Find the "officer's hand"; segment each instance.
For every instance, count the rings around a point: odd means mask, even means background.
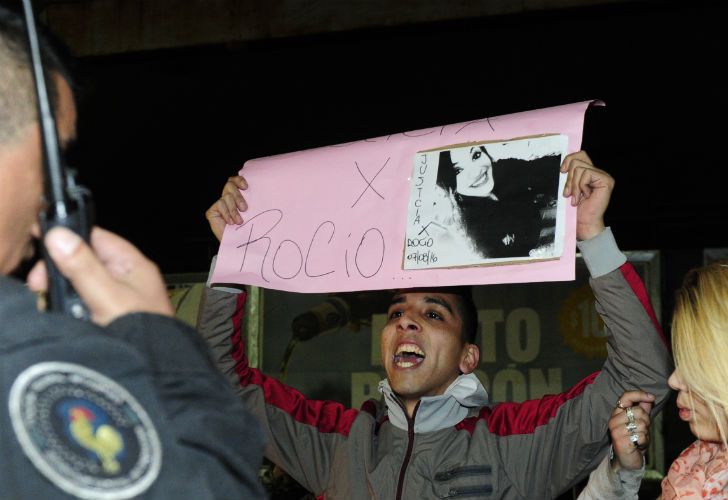
[[[215,202],[206,212],[205,215],[210,225],[212,231],[218,240],[221,240],[224,229],[226,224],[243,224],[243,219],[239,212],[247,210],[247,204],[240,191],[248,188],[246,180],[241,176],[234,176],[229,178],[225,185],[220,199]]]
[[[577,239],[582,240],[587,240],[601,233],[604,229],[604,214],[607,208],[615,183],[614,179],[606,172],[595,167],[586,152],[580,151],[566,156],[561,166],[561,172],[568,173],[563,195],[571,198],[571,204],[577,207]]]
[[[79,295],[89,308],[94,322],[103,326],[123,315],[135,312],[148,312],[171,316],[175,314],[157,266],[130,243],[114,233],[98,228],[91,230],[91,248],[76,234],[65,228],[57,227],[49,231],[45,238],[45,244],[49,254],[61,273],[68,278]],[[34,291],[44,291],[47,287],[47,275],[45,266],[41,261],[28,275],[28,284]]]

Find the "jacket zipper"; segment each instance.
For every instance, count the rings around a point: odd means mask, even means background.
[[[443,498],[466,497],[490,495],[492,493],[493,489],[491,485],[486,485],[482,486],[472,486],[455,488],[451,488],[446,496],[442,497]]]
[[[407,416],[408,430],[408,443],[406,452],[400,471],[397,489],[396,500],[401,500],[402,496],[405,476],[406,470],[411,456],[414,440],[414,420],[420,403],[418,401],[414,409],[412,417]],[[406,409],[401,405],[405,411],[405,415],[407,415]]]
[[[434,479],[437,481],[446,481],[454,477],[465,475],[491,475],[492,470],[490,465],[472,465],[470,466],[465,466],[454,468],[448,471],[437,473]]]

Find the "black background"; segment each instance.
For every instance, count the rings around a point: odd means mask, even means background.
[[[80,101],[79,140],[71,156],[96,198],[98,223],[131,238],[168,273],[205,271],[217,246],[204,221],[204,210],[217,198],[225,179],[251,158],[590,99],[603,99],[608,106],[587,112],[583,145],[598,166],[612,173],[618,182],[607,217],[623,250],[661,250],[663,323],[668,326],[673,294],[687,268],[700,264],[704,247],[728,247],[724,118],[727,110],[725,91],[726,7],[720,2],[641,2],[292,38],[85,58],[78,60],[77,76]],[[672,413],[666,413],[667,464],[691,438]]]
[[[597,165],[613,174],[618,184],[607,217],[624,249],[688,250],[727,246],[723,121],[726,105],[724,67],[726,6],[710,3],[647,2],[344,33],[81,59],[79,66],[80,138],[74,161],[80,166],[82,179],[96,193],[99,223],[130,236],[169,273],[204,269],[215,248],[202,212],[216,199],[223,184],[247,159],[432,126],[591,99],[603,99],[608,107],[588,112],[583,143]]]

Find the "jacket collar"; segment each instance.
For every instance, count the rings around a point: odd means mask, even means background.
[[[35,295],[21,282],[14,278],[0,275],[0,312],[4,313],[6,309],[13,309],[19,307],[35,309],[36,299]]]
[[[421,398],[415,417],[414,426],[414,433],[421,433],[432,432],[454,426],[467,416],[470,408],[485,406],[488,402],[487,392],[475,375],[471,373],[466,375],[460,375],[446,390],[442,395]],[[387,379],[383,379],[379,384],[379,391],[383,394],[388,411],[388,419],[394,426],[403,430],[408,430],[408,420],[402,403],[392,390]]]

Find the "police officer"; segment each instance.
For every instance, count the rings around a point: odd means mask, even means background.
[[[42,160],[34,88],[23,21],[15,14],[0,8],[0,444],[0,498],[84,498],[95,499],[154,498],[257,498],[263,495],[257,479],[263,445],[256,425],[211,362],[206,348],[195,332],[172,318],[173,311],[158,269],[131,244],[113,233],[95,228],[89,246],[73,233],[63,228],[51,229],[44,241],[51,257],[89,307],[93,322],[87,323],[37,309],[35,295],[10,275],[28,253],[33,236],[38,236],[37,220],[42,203]],[[74,138],[76,113],[71,87],[54,52],[43,41],[42,50],[47,66],[60,143],[64,145]],[[28,279],[30,287],[38,291],[46,287],[45,269],[41,264],[32,270]]]

